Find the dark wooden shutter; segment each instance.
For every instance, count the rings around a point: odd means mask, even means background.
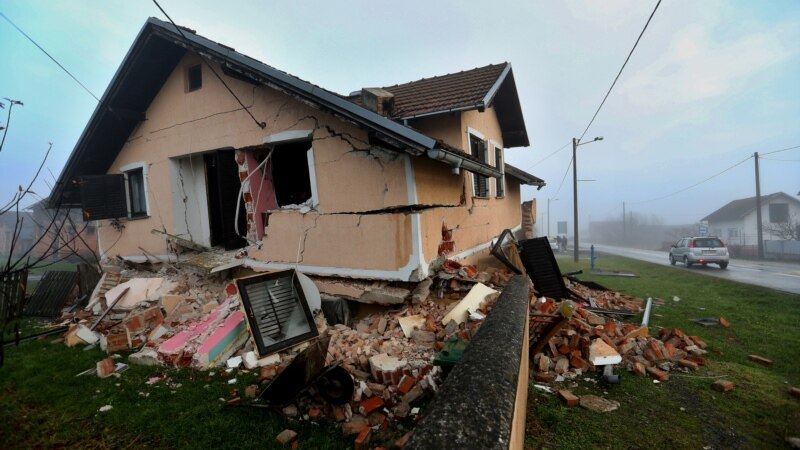
[[[216,158],[218,198],[220,203],[219,209],[222,219],[222,242],[226,250],[242,248],[248,243],[242,236],[247,234],[246,208],[243,199],[238,195],[242,185],[239,176],[239,168],[235,158],[234,150],[225,149],[215,152]],[[238,223],[238,235],[235,227],[234,218]],[[239,215],[236,216],[237,202],[239,206]]]
[[[79,180],[83,217],[85,221],[108,219],[123,217],[127,217],[128,213],[126,193],[125,190],[125,180],[123,174],[111,174],[109,175],[85,176]]]

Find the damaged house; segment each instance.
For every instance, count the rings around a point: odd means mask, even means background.
[[[58,181],[50,202],[82,208],[85,220],[96,221],[100,254],[140,261],[150,257],[169,258],[172,251],[164,236],[176,236],[201,248],[241,249],[235,262],[259,271],[292,268],[314,276],[407,282],[423,281],[445,257],[474,263],[487,255],[492,240],[504,229],[518,230],[522,219],[520,186],[524,184],[543,187],[543,180],[505,163],[505,149],[529,145],[511,65],[504,63],[382,88],[365,88],[344,97],[255,60],[188,30],[150,17],[126,55],[74,149]]]

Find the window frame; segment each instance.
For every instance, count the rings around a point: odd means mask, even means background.
[[[185,73],[185,92],[187,93],[194,92],[198,90],[202,89],[203,83],[203,77],[202,64],[198,63],[186,66],[184,73]],[[198,72],[198,77],[199,85],[193,89],[191,79],[192,81],[192,72],[196,69]]]
[[[494,161],[494,167],[498,169],[501,173],[501,178],[494,178],[494,197],[500,199],[506,198],[506,193],[505,172],[504,168],[505,164],[504,152],[504,148],[494,141],[490,140],[490,142],[494,151],[492,153]]]
[[[488,178],[478,174],[471,173],[472,189],[474,198],[489,199],[491,194]],[[483,143],[483,163],[489,164],[488,160],[489,156],[488,146],[489,144],[484,135],[478,131],[468,126],[467,135],[470,155],[481,159],[480,156],[475,154],[472,144],[473,142],[473,137]],[[478,186],[480,178],[477,177],[485,178],[485,195],[479,195]]]
[[[788,223],[790,218],[789,209],[789,203],[769,203],[768,206],[769,223]],[[785,220],[773,220],[773,215],[777,216],[779,211],[777,211],[778,207],[785,208],[785,215],[784,211],[780,211],[780,216]],[[777,210],[773,213],[773,206],[775,210]]]
[[[128,214],[128,219],[133,220],[150,218],[148,179],[148,174],[147,165],[143,160],[125,165],[119,168],[119,172],[123,174],[125,178],[125,191]],[[131,174],[135,172],[140,172],[142,179],[142,188],[141,188],[144,210],[134,212],[132,184],[131,181]]]

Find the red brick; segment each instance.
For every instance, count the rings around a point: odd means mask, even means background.
[[[407,375],[403,375],[398,386],[398,392],[401,394],[405,394],[411,390],[415,383],[413,377]]]
[[[612,337],[616,336],[616,332],[617,328],[616,323],[614,320],[607,320],[603,326],[606,334],[611,337]]]
[[[359,416],[354,416],[350,422],[346,422],[342,424],[342,433],[346,436],[355,434],[359,434],[365,427],[368,428],[369,426],[366,418]]]
[[[697,336],[689,336],[689,337],[695,344],[696,345],[702,349],[703,349],[707,348],[707,344],[701,339]]]
[[[346,416],[344,410],[344,408],[339,406],[335,406],[333,410],[334,417],[337,422],[341,422],[345,420]]]
[[[321,414],[321,410],[319,408],[315,407],[311,407],[310,409],[309,407],[308,413],[309,419],[314,420],[318,419],[319,418]]]
[[[687,359],[682,359],[684,360],[677,361],[680,366],[689,368],[693,370],[697,370],[699,365],[695,362]]]
[[[711,387],[713,389],[717,391],[723,392],[727,392],[733,389],[735,385],[731,382],[726,380],[721,379],[714,382]]]
[[[114,362],[112,358],[106,358],[99,362],[98,362],[96,366],[97,374],[99,377],[104,378],[111,376],[114,372]]]
[[[721,325],[726,328],[730,328],[731,325],[729,321],[727,321],[724,317],[720,317],[719,320],[720,325]]]
[[[707,366],[708,364],[707,360],[703,357],[691,355],[692,356],[688,356],[684,359],[694,362],[699,366]]]
[[[404,448],[405,445],[410,438],[413,432],[412,431],[408,431],[408,432],[394,442],[394,448],[399,450],[400,449]]]
[[[634,373],[639,374],[637,375],[645,376],[646,374],[646,369],[645,365],[640,362],[635,362],[633,368]]]
[[[555,376],[551,374],[547,373],[537,372],[534,376],[534,377],[537,382],[545,383],[549,383],[554,381],[555,380]]]
[[[573,356],[570,360],[570,365],[578,369],[585,370],[589,367],[589,364],[582,358],[578,356]]]
[[[665,356],[661,350],[657,342],[659,341],[651,340],[648,343],[648,345],[649,349],[653,351],[657,360],[661,360],[665,359]]]
[[[238,290],[235,283],[231,282],[230,284],[229,282],[225,289],[226,294],[230,296],[237,295],[235,294],[239,291]]]
[[[354,444],[354,450],[366,450],[368,445],[371,438],[371,427],[364,427],[361,431],[357,437]]]
[[[570,407],[577,406],[579,402],[578,397],[574,395],[571,391],[563,389],[558,391],[558,396],[566,405]]]
[[[280,433],[276,436],[275,440],[282,445],[286,445],[294,441],[297,436],[297,432],[289,429],[285,429]]]
[[[790,395],[797,398],[800,398],[800,388],[792,387],[789,391]]]
[[[367,416],[374,411],[380,408],[384,405],[384,399],[378,396],[374,396],[367,399],[361,403],[361,408],[363,408],[363,415]]]
[[[132,333],[136,333],[144,330],[144,319],[142,315],[137,315],[132,317],[131,317],[126,320],[124,326]]]
[[[648,367],[646,370],[652,377],[660,381],[666,381],[670,378],[668,373],[658,369],[654,367]]]
[[[773,361],[771,360],[758,355],[749,355],[749,359],[756,362],[769,366],[773,366]]]

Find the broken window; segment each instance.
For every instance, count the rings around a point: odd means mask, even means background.
[[[309,158],[308,153],[311,149],[311,141],[299,141],[275,146],[271,159],[272,175],[275,191],[276,200],[279,207],[301,204],[309,200],[312,196],[311,182],[309,172]]]
[[[186,92],[190,92],[198,90],[202,87],[202,70],[200,64],[186,68]]]
[[[501,177],[495,179],[495,196],[498,198],[503,198],[505,194],[505,181],[504,170],[503,149],[499,147],[495,146],[495,165],[498,170],[502,173]]]
[[[286,270],[237,280],[238,288],[259,354],[264,356],[318,336],[318,332],[306,299],[294,270]]]
[[[487,148],[486,141],[472,134],[469,135],[470,141],[470,148],[471,154],[483,162],[487,162]],[[477,197],[488,198],[488,180],[485,176],[473,173],[473,182],[474,196]]]
[[[769,219],[770,223],[785,223],[789,222],[789,216],[788,203],[773,203],[769,205]]]

